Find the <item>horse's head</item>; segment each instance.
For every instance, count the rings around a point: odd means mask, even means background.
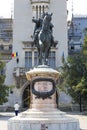
[[[52,13],[50,14],[46,13],[44,17],[43,21],[48,22],[50,22],[52,19]]]

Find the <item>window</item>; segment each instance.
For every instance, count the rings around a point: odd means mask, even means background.
[[[25,54],[25,67],[30,69],[30,67],[31,69],[33,65],[32,64],[32,52],[30,51],[26,51]],[[48,65],[49,65],[53,68],[57,67],[56,66],[55,63],[55,51],[51,51],[49,54],[48,61]],[[34,66],[38,66],[38,52],[36,50],[34,53]]]
[[[39,17],[41,17],[41,6],[39,6]]]
[[[28,68],[32,68],[32,52],[30,51],[31,52],[27,51],[25,53],[25,67]]]
[[[0,50],[4,50],[4,45],[0,45]]]
[[[55,51],[53,51],[49,53],[48,64],[49,65],[53,68],[55,68]],[[34,66],[38,66],[38,52],[34,52]]]
[[[12,50],[12,45],[9,45],[9,50]]]
[[[38,18],[38,6],[36,6],[36,18]]]
[[[34,66],[37,66],[38,64],[38,52],[34,52]]]
[[[44,5],[42,8],[44,14],[45,10]]]
[[[72,46],[71,44],[71,50],[74,50],[75,49],[73,44]]]
[[[48,63],[52,68],[53,68],[57,67],[55,65],[55,51],[51,51],[49,54]]]

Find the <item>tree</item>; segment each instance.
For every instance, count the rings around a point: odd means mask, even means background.
[[[0,105],[1,105],[6,102],[7,102],[7,98],[8,94],[9,90],[8,92],[9,88],[9,87],[4,84],[5,76],[3,73],[4,66],[5,66],[4,62],[0,61]]]
[[[68,57],[67,62],[64,60],[63,62],[63,66],[61,68],[62,82],[59,82],[61,83],[57,86],[63,89],[62,90],[66,91],[71,96],[75,102],[80,104],[80,111],[82,111],[82,105],[85,105],[83,106],[87,105],[87,37],[86,35],[84,42],[82,50],[80,53],[76,54],[73,55]]]

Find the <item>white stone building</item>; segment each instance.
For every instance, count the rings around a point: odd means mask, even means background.
[[[32,18],[41,16],[42,13],[45,12],[53,13],[52,20],[53,26],[54,24],[53,33],[54,39],[58,41],[58,44],[56,48],[52,48],[51,51],[51,53],[49,57],[51,65],[53,65],[54,68],[57,68],[62,65],[62,57],[63,53],[65,58],[66,58],[68,54],[67,35],[67,15],[66,0],[15,0],[14,3],[14,11],[13,30],[13,53],[16,52],[18,52],[18,57],[14,57],[7,65],[6,68],[7,69],[6,74],[6,78],[5,83],[8,85],[14,85],[14,88],[11,89],[9,94],[8,101],[9,102],[4,105],[11,106],[13,106],[16,101],[18,101],[21,106],[26,107],[28,106],[30,97],[29,91],[30,93],[30,86],[28,81],[26,81],[25,72],[30,69],[30,68],[35,66],[37,63],[37,49],[31,47],[32,40],[32,36],[34,29],[34,23],[32,23]],[[17,58],[19,59],[19,62],[17,64]]]
[[[70,55],[73,54],[79,53],[82,49],[82,46],[84,42],[85,35],[87,35],[87,16],[83,15],[73,15],[73,17],[72,17],[70,25],[68,31],[68,38],[69,52]]]

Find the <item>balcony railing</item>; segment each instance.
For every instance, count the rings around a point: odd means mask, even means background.
[[[25,74],[28,70],[29,72],[29,68],[21,67],[15,67],[14,70],[13,75],[17,77],[21,76],[25,76]]]
[[[4,49],[0,49],[0,53],[3,54],[10,54],[11,55],[12,54],[12,50],[7,49],[9,50]]]

